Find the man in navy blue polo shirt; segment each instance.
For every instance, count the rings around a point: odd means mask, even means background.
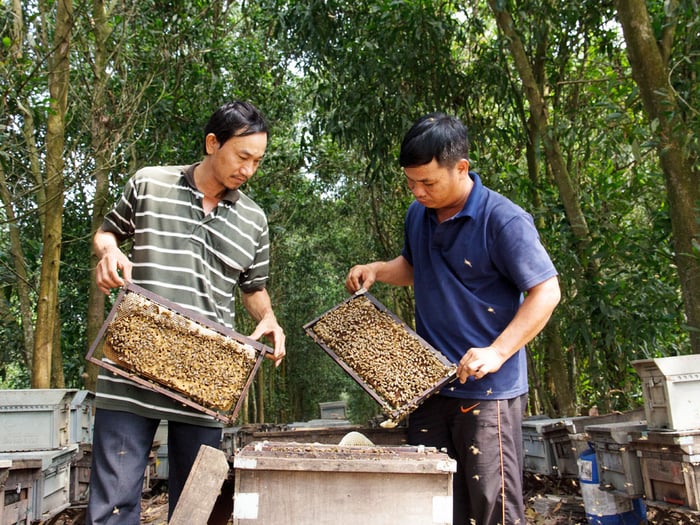
[[[532,217],[513,202],[484,186],[477,174],[469,170],[467,129],[458,119],[438,112],[421,117],[403,138],[399,161],[415,199],[406,215],[403,253],[394,259],[351,267],[345,284],[350,293],[377,282],[414,287],[416,331],[457,365],[457,380],[426,401],[409,417],[408,442],[446,449],[458,464],[453,493],[453,524],[459,525],[525,524],[522,484],[523,457],[521,428],[528,390],[525,346],[543,329],[561,298],[556,269],[540,241]]]

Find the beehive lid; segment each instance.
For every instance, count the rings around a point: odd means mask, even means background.
[[[645,378],[650,376],[657,372],[666,377],[681,376],[692,374],[700,374],[700,354],[694,354],[692,355],[676,356],[632,361],[632,364],[640,377]]]
[[[570,418],[548,418],[550,417],[536,415],[526,418],[522,422],[523,429],[529,429],[534,430],[538,433],[543,433],[554,425],[570,425]]]
[[[550,425],[546,425],[543,429],[543,433],[545,434],[566,430],[571,434],[577,434],[585,432],[585,427],[591,425],[597,425],[620,422],[641,423],[645,421],[645,412],[643,408],[622,412],[615,412],[603,415],[593,416],[576,416],[563,419]]]
[[[0,411],[21,411],[42,410],[58,408],[78,391],[74,389],[18,389],[16,390],[0,390]]]
[[[184,308],[143,288],[130,283],[122,289],[86,357],[88,361],[222,421],[228,425],[234,421],[265,354],[273,352],[271,348]],[[116,322],[124,320],[120,308],[129,303],[129,315],[146,316],[155,323],[151,331],[153,336],[149,344],[144,344],[145,329],[133,336],[133,350],[129,345],[129,331],[124,324],[119,325],[119,334],[112,337]],[[200,341],[213,351],[213,356],[222,357],[215,361],[195,359],[192,342]],[[94,358],[95,350],[101,345],[109,361]],[[225,366],[231,375],[222,375],[216,366]],[[223,353],[224,348],[233,351],[231,355]],[[160,353],[147,356],[147,351]],[[206,396],[216,394],[216,399]],[[127,350],[120,352],[120,345]],[[200,382],[204,377],[208,383]]]
[[[363,291],[348,298],[304,326],[306,333],[373,398],[380,404],[383,412],[397,423],[438,390],[455,378],[456,366],[417,334],[405,323],[370,294]]]
[[[290,442],[284,443],[254,442],[245,446],[234,458],[234,468],[242,470],[277,470],[319,472],[367,472],[390,473],[447,473],[456,471],[456,462],[447,455],[431,447],[411,446],[392,447],[374,446],[347,446],[313,443],[298,443]]]
[[[609,438],[616,443],[621,444],[629,443],[637,433],[644,432],[647,428],[646,423],[617,422],[617,423],[602,424],[586,425],[585,430],[592,438],[603,439]]]
[[[78,390],[72,399],[71,404],[71,408],[76,409],[85,406],[92,406],[94,403],[94,399],[95,395],[92,391],[86,390]]]
[[[8,461],[19,464],[21,463],[30,464],[34,462],[44,471],[56,466],[62,465],[70,461],[77,453],[79,449],[79,444],[72,444],[68,446],[58,449],[35,451],[7,452],[0,453],[0,461]]]

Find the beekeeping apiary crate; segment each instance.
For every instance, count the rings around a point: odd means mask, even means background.
[[[579,416],[558,420],[553,423],[545,425],[542,429],[543,437],[551,442],[554,457],[556,472],[559,477],[566,478],[579,478],[578,457],[588,449],[588,444],[590,437],[585,430],[586,425],[622,422],[643,423],[645,414],[643,408],[633,410],[596,416]]]
[[[539,415],[525,418],[522,423],[522,433],[524,456],[524,471],[551,476],[552,475],[557,475],[557,468],[552,441],[544,433],[544,429],[549,427],[554,424],[567,421],[567,418],[550,418]]]
[[[169,476],[168,447],[168,421],[162,420],[159,424],[155,434],[151,452],[149,456],[149,461],[153,466],[150,472],[150,477],[155,480],[167,480]]]
[[[44,521],[56,515],[70,505],[70,469],[71,463],[79,448],[78,444],[72,444],[61,449],[4,453],[0,454],[0,460],[22,461],[30,462],[38,460],[39,472],[33,484],[32,497],[30,505],[30,511],[33,521]]]
[[[33,504],[35,485],[41,473],[42,459],[2,458],[0,462],[0,486],[2,490],[0,502],[0,525],[30,525],[33,521]]]
[[[552,468],[553,474],[561,478],[578,477],[578,467],[577,462],[579,455],[588,448],[587,437],[583,432],[576,432],[576,427],[574,423],[577,418],[567,418],[544,424],[541,430],[543,442],[550,442],[553,459],[553,464]]]
[[[69,419],[70,423],[69,430],[69,443],[92,443],[93,428],[94,422],[94,408],[95,394],[87,390],[78,390],[74,395],[70,403],[70,414]]]
[[[631,441],[636,434],[647,430],[647,425],[643,423],[618,422],[598,425],[587,425],[584,430],[589,434],[591,442],[595,451],[601,489],[613,491],[625,497],[634,498],[643,496],[644,489],[639,458],[631,445]]]
[[[70,404],[76,390],[72,389],[22,389],[18,390],[0,390],[0,452],[22,451],[55,449],[66,446],[70,443]]]
[[[631,361],[633,366],[640,377],[648,427],[652,429],[689,430],[700,428],[700,354],[689,355]]]
[[[344,401],[334,401],[332,402],[320,402],[319,405],[320,415],[321,419],[345,420],[347,417],[347,403]]]
[[[6,504],[5,497],[5,486],[6,482],[9,477],[9,471],[12,465],[12,460],[0,460],[0,496],[3,496],[0,500],[0,525],[6,525],[6,522],[4,518],[4,513]]]
[[[404,322],[369,293],[364,292],[351,296],[304,326],[306,333],[349,375],[372,397],[379,403],[383,411],[393,422],[398,422],[434,393],[454,379],[457,367],[417,334]]]
[[[86,503],[88,497],[90,476],[92,457],[92,443],[78,443],[78,450],[71,460],[70,477],[70,494],[69,496],[71,504],[77,504]]]
[[[271,348],[234,331],[138,286],[129,283],[118,295],[112,308],[85,358],[99,366],[227,423],[234,421],[265,354],[273,352]],[[108,361],[94,357],[94,352],[101,347]]]
[[[247,445],[256,441],[264,441],[280,443],[299,442],[306,443],[339,444],[345,435],[351,432],[359,432],[367,437],[376,446],[402,446],[407,444],[407,427],[401,425],[394,428],[386,428],[355,425],[350,425],[339,427],[315,427],[291,429],[285,425],[270,428],[270,425],[262,425],[258,424],[232,428],[223,428],[222,443],[221,448],[231,456]]]
[[[663,431],[650,431],[633,435],[632,446],[639,457],[645,493],[647,500],[688,507],[700,512],[700,429],[692,431],[667,432]]]
[[[445,454],[429,448],[415,447],[341,447],[337,445],[255,442],[244,447],[234,459],[234,476],[235,480],[233,522],[238,525],[304,523],[319,525],[355,525],[360,521],[365,525],[383,525],[391,523],[406,525],[452,524],[452,477],[457,464]]]

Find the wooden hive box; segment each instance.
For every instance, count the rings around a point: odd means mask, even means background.
[[[31,451],[4,453],[0,453],[0,461],[11,460],[13,465],[38,466],[38,472],[31,474],[33,484],[29,509],[33,522],[43,522],[53,517],[65,509],[70,505],[70,474],[71,462],[78,452],[79,444],[72,444],[65,448],[39,451]],[[21,482],[16,482],[18,488],[21,488]]]
[[[267,352],[272,352],[271,348],[193,312],[187,311],[175,304],[136,285],[128,284],[119,294],[112,309],[87,355],[87,360],[115,373],[157,391],[186,405],[206,413],[228,424],[234,421],[257,370]],[[95,358],[93,353],[101,344],[108,361]]]
[[[384,413],[394,422],[401,420],[429,397],[455,378],[456,366],[417,334],[405,323],[367,292],[355,294],[304,326],[306,333],[373,398],[379,403]]]
[[[632,445],[640,461],[645,495],[648,500],[686,507],[700,512],[700,429],[692,430],[671,432],[663,431],[650,431],[633,435]]]
[[[452,478],[456,468],[456,462],[443,453],[430,448],[416,447],[369,447],[313,444],[255,442],[244,447],[234,459],[234,477],[235,481],[233,518],[236,525],[261,524],[269,525],[282,524],[347,525],[384,525],[388,524],[417,525],[444,524],[452,523]]]
[[[13,458],[4,457],[0,459],[0,497],[0,525],[30,525],[34,520],[33,510],[34,500],[34,493],[37,481],[41,475],[42,462],[40,458],[34,458],[28,459],[20,457]]]

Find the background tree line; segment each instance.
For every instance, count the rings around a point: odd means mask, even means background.
[[[396,161],[399,140],[412,121],[427,111],[442,110],[458,114],[470,128],[472,164],[488,184],[531,211],[562,278],[563,300],[545,332],[529,347],[532,413],[579,414],[596,404],[601,411],[628,409],[639,401],[638,381],[630,363],[634,359],[700,352],[699,192],[698,171],[700,8],[696,0],[558,2],[554,0],[307,0],[189,1],[141,0],[2,0],[0,163],[0,386],[5,387],[94,387],[96,370],[83,359],[115,297],[103,297],[92,282],[91,236],[132,172],[146,164],[186,164],[201,158],[201,133],[206,118],[224,100],[247,98],[264,110],[273,129],[265,163],[244,189],[269,212],[273,253],[270,293],[288,337],[288,355],[281,368],[261,367],[241,420],[284,422],[318,417],[318,402],[347,397],[354,420],[365,421],[378,407],[303,332],[302,326],[344,299],[343,277],[352,263],[394,256],[401,248],[403,214],[411,199]],[[407,322],[412,323],[412,290],[375,286],[372,293]],[[242,312],[239,332],[253,331]]]

